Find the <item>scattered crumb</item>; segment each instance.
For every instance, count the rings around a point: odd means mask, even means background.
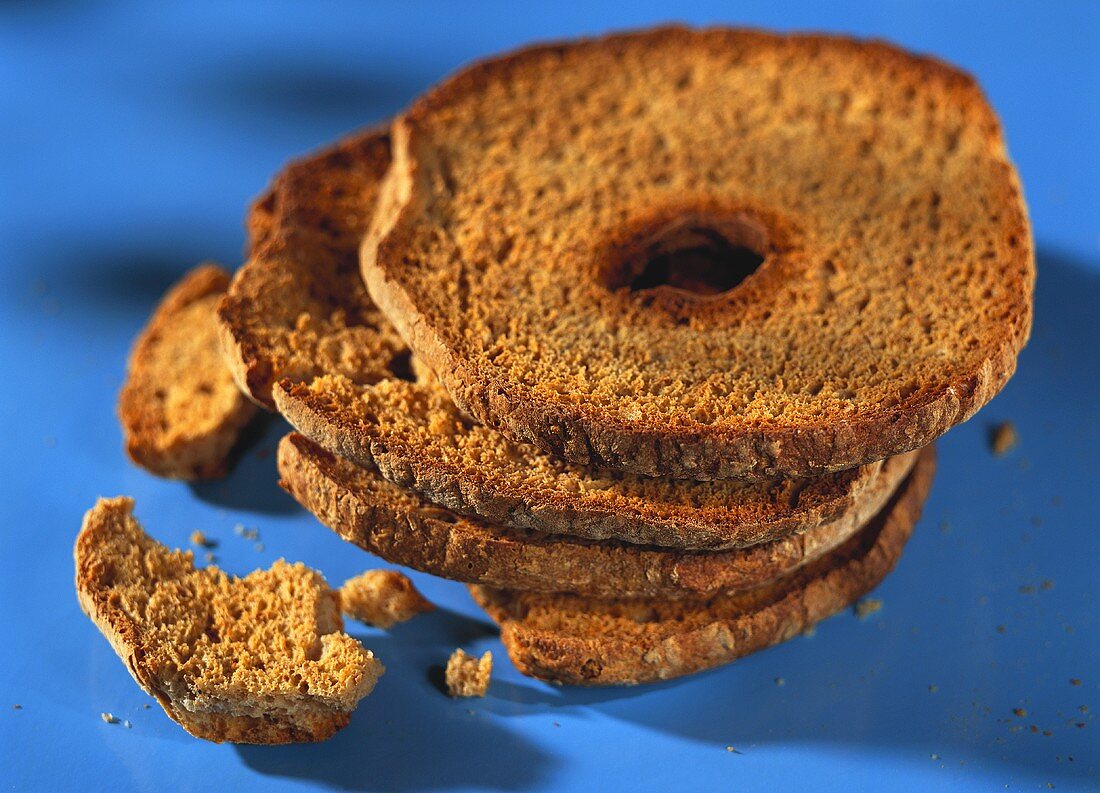
[[[1031,733],[1036,734],[1040,731],[1037,725],[1032,724],[1029,728]]]
[[[786,681],[783,677],[776,677],[774,680],[775,685],[778,686],[784,686]]]
[[[132,728],[132,723],[128,720],[124,720],[122,723],[124,727],[128,729]]]
[[[108,724],[117,724],[120,720],[112,714],[108,712],[104,712],[100,714],[103,721]]]
[[[13,705],[13,709],[15,710],[19,710],[23,709],[23,705],[17,703]]]
[[[445,676],[448,692],[453,697],[484,697],[488,687],[492,668],[492,652],[486,651],[479,659],[467,654],[461,649],[456,649],[448,660]]]
[[[147,710],[150,709],[151,709],[151,704],[147,703],[146,702],[143,706],[143,708]]]
[[[388,629],[397,623],[406,621],[417,615],[434,609],[434,605],[420,593],[406,575],[394,570],[369,570],[346,581],[339,591],[342,611],[348,616],[373,626]]]
[[[1079,712],[1084,713],[1088,713],[1089,709],[1087,705],[1082,705],[1078,707]],[[22,706],[16,706],[17,708]]]
[[[1080,686],[1082,681],[1078,678],[1071,678],[1069,681],[1071,685],[1076,686]]]
[[[1004,634],[1006,630],[1006,626],[1002,624],[998,624],[996,628],[997,633]]]
[[[1087,725],[1086,724],[1085,722],[1078,722],[1074,725],[1078,728],[1083,728]]]
[[[1054,583],[1051,579],[1046,579],[1041,582],[1040,587],[1043,591],[1048,591],[1054,589]]]
[[[205,548],[210,549],[217,547],[218,543],[215,539],[209,538],[200,530],[195,530],[190,536],[190,540],[191,544]]]
[[[883,600],[876,598],[863,598],[855,603],[854,608],[854,612],[857,617],[862,620],[880,611],[883,606]]]
[[[937,685],[935,684],[930,684],[928,687],[928,691],[931,693],[937,693],[939,689]]]
[[[557,728],[560,728],[561,724],[555,721],[556,722],[552,722],[552,725]]]
[[[1014,425],[1010,422],[1003,422],[996,425],[990,430],[989,441],[990,448],[994,455],[999,456],[1003,456],[1009,451],[1017,445],[1019,439]]]
[[[743,753],[731,745],[727,745],[725,748],[728,753],[743,754]]]
[[[1044,729],[1041,734],[1045,737],[1049,737],[1052,736],[1052,731]]]
[[[930,755],[930,759],[933,760],[937,760],[941,759],[939,755],[935,753],[931,753]]]
[[[1018,707],[1013,709],[1013,714],[1018,717],[1022,718],[1027,716],[1027,712],[1026,709]]]
[[[259,538],[259,534],[258,529],[246,527],[242,524],[237,523],[234,527],[234,533],[248,540],[257,541]]]
[[[214,564],[218,561],[217,557],[214,553],[207,551],[204,555],[205,561],[209,564]]]
[[[255,542],[254,547],[255,551],[259,552],[263,552],[265,548],[264,544],[260,542]]]
[[[1030,585],[1021,585],[1018,589],[1019,593],[1027,595],[1034,594],[1036,590],[1034,586]]]

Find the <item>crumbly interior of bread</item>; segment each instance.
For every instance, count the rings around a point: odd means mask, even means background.
[[[372,214],[379,183],[390,161],[388,134],[369,133],[351,138],[317,156],[293,163],[279,175],[264,198],[255,204],[249,216],[251,256],[235,277],[220,310],[223,349],[241,386],[256,400],[271,408],[270,389],[274,377],[304,378],[319,372],[339,373],[358,383],[370,383],[407,367],[407,347],[369,298],[358,272],[358,245]]]
[[[128,453],[138,463],[161,475],[190,479],[214,477],[225,472],[226,458],[240,430],[253,416],[254,408],[243,398],[218,354],[216,308],[229,281],[228,274],[214,265],[203,265],[192,271],[168,293],[135,346],[119,405]]]
[[[248,740],[247,730],[229,735],[205,733],[204,717],[225,716],[256,722],[252,728],[263,739],[265,731],[281,731],[283,740],[308,740],[323,737],[346,723],[347,714],[371,691],[383,669],[374,656],[342,631],[337,597],[318,573],[302,565],[278,561],[268,570],[259,570],[239,579],[213,567],[195,569],[191,551],[172,551],[148,537],[132,514],[132,499],[101,499],[89,513],[77,544],[78,590],[85,608],[128,662],[136,678],[162,703],[169,714],[193,733],[212,740]]]
[[[881,469],[880,463],[808,479],[770,479],[756,483],[730,479],[708,482],[646,477],[568,464],[528,444],[512,441],[500,432],[466,419],[434,378],[415,382],[391,378],[365,388],[339,376],[325,375],[305,383],[280,385],[274,391],[276,402],[292,424],[318,442],[362,464],[375,465],[389,479],[451,509],[515,527],[678,547],[721,548],[748,546],[794,531],[801,531],[840,516]]]
[[[407,621],[417,615],[434,609],[434,605],[423,596],[408,577],[398,570],[367,570],[346,582],[339,590],[341,609],[345,615],[379,628],[387,629],[398,623]]]
[[[882,45],[742,32],[670,30],[529,52],[467,72],[421,100],[395,129],[395,158],[411,198],[378,252],[379,284],[388,279],[413,308],[400,324],[464,406],[496,414],[494,399],[554,415],[553,404],[594,411],[617,426],[693,431],[709,426],[806,427],[918,404],[965,384],[1021,347],[1030,326],[1031,247],[1020,191],[994,115],[971,79],[947,67]],[[730,292],[704,299],[663,291],[629,289],[631,254],[638,240],[685,219],[706,229],[741,228],[727,236],[750,238],[766,259],[758,271]],[[461,392],[471,382],[478,397]]]
[[[484,697],[488,689],[492,668],[492,654],[488,650],[479,658],[470,655],[460,648],[454,651],[448,660],[445,673],[445,679],[449,695],[453,697]]]

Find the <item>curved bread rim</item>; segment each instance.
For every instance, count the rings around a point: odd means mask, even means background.
[[[755,600],[736,616],[717,618],[701,626],[653,640],[640,631],[637,636],[571,635],[567,629],[551,630],[524,623],[525,601],[542,596],[469,586],[474,599],[501,627],[501,638],[515,666],[526,675],[551,682],[578,685],[634,684],[668,679],[703,671],[794,637],[816,623],[835,614],[872,590],[894,567],[916,523],[931,485],[936,464],[932,447],[923,450],[910,476],[871,524],[842,547],[796,574],[792,580],[763,586]],[[685,613],[711,607],[713,600],[681,606]],[[585,605],[574,599],[569,611],[583,611]]]
[[[458,581],[516,590],[547,592],[567,591],[594,597],[631,597],[702,598],[724,592],[748,589],[789,574],[841,545],[877,514],[915,464],[916,453],[887,460],[880,475],[839,519],[800,533],[740,550],[713,552],[682,551],[610,541],[592,541],[493,526],[479,519],[459,517],[391,484],[370,468],[360,468],[357,475],[374,477],[377,485],[370,489],[360,488],[339,470],[353,466],[300,435],[291,433],[280,442],[277,457],[282,486],[304,507],[345,540],[392,563]],[[387,490],[415,499],[416,507],[384,499]]]
[[[597,540],[613,540],[685,550],[719,551],[746,547],[774,540],[844,517],[881,473],[881,460],[868,464],[855,473],[843,472],[827,475],[849,477],[837,491],[817,501],[805,497],[787,511],[731,519],[719,509],[663,504],[648,500],[639,507],[640,497],[602,501],[569,495],[536,493],[505,478],[492,476],[471,465],[440,464],[400,438],[372,432],[370,428],[332,418],[326,400],[316,398],[308,385],[282,380],[272,390],[277,409],[295,429],[324,448],[363,467],[379,470],[385,478],[457,513],[516,528]]]
[[[400,262],[425,197],[415,187],[426,179],[421,162],[432,159],[431,144],[423,141],[432,111],[496,73],[509,71],[546,53],[576,47],[615,46],[637,37],[659,44],[662,40],[703,34],[681,27],[668,27],[562,44],[538,45],[469,66],[426,93],[395,120],[391,133],[393,162],[382,189],[375,217],[360,249],[362,272],[369,294],[416,354],[435,372],[458,406],[481,423],[577,464],[624,470],[644,475],[696,479],[806,477],[837,471],[925,447],[952,427],[969,419],[1001,390],[1015,371],[1017,355],[1029,339],[1032,317],[1031,303],[1025,300],[1018,323],[975,371],[962,374],[935,392],[916,392],[890,408],[873,407],[854,419],[824,419],[795,426],[777,426],[758,421],[748,426],[698,425],[687,430],[641,425],[594,409],[588,401],[573,402],[556,393],[524,386],[488,363],[459,356],[417,308],[417,300],[387,270],[387,262]],[[1018,176],[1009,161],[998,118],[988,109],[992,166],[1003,169],[1010,187],[1003,209],[1023,242],[1015,251],[1035,282],[1032,234]],[[915,55],[888,44],[845,37],[795,34],[786,38],[872,50],[900,66],[947,75],[964,90],[980,98],[981,93],[972,77],[937,59]],[[702,33],[771,40],[781,37],[760,31],[711,29]]]

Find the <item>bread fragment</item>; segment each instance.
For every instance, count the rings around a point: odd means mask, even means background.
[[[398,623],[407,621],[417,615],[435,609],[434,605],[423,596],[408,577],[399,571],[378,569],[367,571],[345,582],[339,590],[341,609],[345,615],[378,628],[387,629]]]
[[[374,656],[342,631],[337,597],[318,573],[302,565],[278,561],[268,570],[254,572],[242,578],[229,576],[213,566],[195,570],[192,552],[171,551],[147,536],[133,515],[132,498],[102,499],[87,513],[75,545],[76,591],[82,608],[110,642],[136,681],[163,706],[167,714],[194,736],[215,742],[280,743],[323,740],[345,726],[360,699],[369,694],[384,669]]]
[[[221,476],[227,471],[226,459],[240,432],[256,411],[237,389],[218,352],[216,307],[229,282],[229,275],[217,265],[203,264],[192,270],[166,294],[134,344],[118,408],[127,453],[135,463],[160,476],[182,479],[206,479]]]
[[[374,469],[357,466],[327,451],[297,433],[283,438],[277,452],[281,484],[296,500],[346,540],[393,563],[452,579],[497,587],[546,592],[569,591],[600,597],[658,596],[667,598],[708,597],[725,591],[746,589],[789,573],[838,546],[879,511],[912,466],[915,454],[888,459],[874,482],[862,491],[850,510],[834,522],[750,548],[718,552],[691,552],[612,541],[596,541],[500,526],[478,519],[459,516],[383,479]]]
[[[448,691],[451,697],[484,697],[488,689],[492,668],[492,654],[488,650],[479,658],[470,655],[460,648],[452,653],[446,666],[445,679]]]
[[[385,132],[369,131],[350,138],[314,156],[291,163],[252,207],[247,222],[251,246],[249,259],[236,274],[219,309],[221,350],[237,384],[257,403],[272,410],[271,385],[279,377],[302,379],[321,373],[339,373],[358,383],[371,383],[405,369],[408,348],[369,299],[358,273],[358,244],[369,223],[380,179],[389,164],[389,137]]]
[[[789,576],[756,589],[699,601],[674,601],[663,599],[596,599],[573,595],[509,591],[471,585],[472,596],[501,627],[501,638],[514,664],[522,673],[548,681],[578,685],[636,684],[673,678],[711,668],[788,639],[845,608],[872,590],[893,568],[916,523],[931,484],[935,465],[933,449],[923,450],[911,474],[878,516],[844,545]]]
[[[747,30],[666,28],[522,50],[463,69],[421,97],[393,124],[393,165],[362,249],[363,274],[372,298],[441,381],[459,408],[474,419],[576,464],[695,479],[820,475],[919,448],[979,410],[1007,382],[1030,332],[1035,269],[1031,233],[1019,183],[995,115],[972,78],[945,64],[880,43],[817,35],[779,35]],[[728,275],[725,250],[749,249],[764,259],[757,269],[729,290],[703,295],[679,281],[638,284],[655,259],[712,247],[715,275]]]

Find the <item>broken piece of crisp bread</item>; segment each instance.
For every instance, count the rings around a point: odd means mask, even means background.
[[[342,611],[345,615],[375,627],[387,629],[398,623],[406,621],[417,615],[434,609],[434,605],[423,596],[407,576],[397,571],[377,569],[367,571],[347,581],[339,591]]]
[[[216,265],[205,264],[195,268],[169,290],[138,337],[131,352],[125,383],[119,397],[118,411],[128,455],[137,464],[159,476],[189,480],[210,479],[226,474],[227,458],[240,433],[257,409],[238,389],[218,350],[216,309],[229,282],[229,274]]]
[[[461,649],[456,649],[448,660],[445,676],[448,693],[453,697],[484,697],[487,691],[492,669],[492,654],[488,650],[479,658],[470,655]]]

